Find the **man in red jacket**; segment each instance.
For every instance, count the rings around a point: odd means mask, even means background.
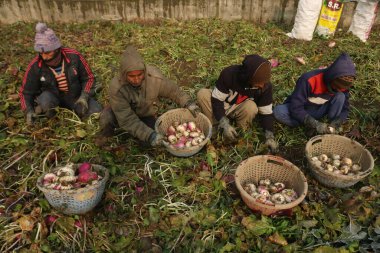
[[[100,104],[93,98],[95,86],[95,78],[88,64],[82,55],[77,51],[73,49],[63,47],[54,32],[43,23],[37,23],[36,28],[35,43],[34,48],[39,54],[31,61],[26,70],[19,93],[22,110],[26,112],[26,124],[31,125],[36,114],[40,114],[44,113],[48,118],[54,116],[54,108],[59,106],[73,110],[82,118],[86,118],[93,113],[100,112],[102,108]]]

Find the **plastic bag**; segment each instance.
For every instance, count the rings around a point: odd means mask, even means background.
[[[358,37],[361,41],[365,42],[368,38],[373,24],[375,20],[378,9],[378,2],[369,1],[367,2],[359,2],[356,7],[352,22],[348,31],[351,32]]]
[[[329,37],[334,35],[337,25],[340,19],[343,8],[343,4],[344,0],[324,0],[321,11],[318,23],[316,30],[317,34],[322,36]]]
[[[286,35],[290,37],[297,39],[309,41],[312,40],[313,35],[318,19],[322,4],[322,0],[300,0],[298,4],[297,11],[293,28],[291,32]]]

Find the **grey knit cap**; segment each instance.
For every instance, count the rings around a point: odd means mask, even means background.
[[[45,23],[41,23],[39,22],[36,26],[36,30],[35,41],[34,50],[41,53],[42,52],[49,52],[59,48],[62,46],[60,41],[52,29],[48,28],[46,24]]]

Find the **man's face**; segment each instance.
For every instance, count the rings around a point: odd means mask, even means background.
[[[334,90],[340,91],[348,89],[352,86],[352,82],[351,84],[344,84],[340,82],[338,82],[340,81],[336,79],[331,82],[331,88]]]
[[[54,50],[55,51],[44,52],[40,53],[41,56],[44,61],[48,61],[53,59],[55,55],[56,51]]]
[[[132,86],[137,87],[141,85],[143,80],[144,80],[144,71],[142,70],[137,70],[133,71],[127,72],[127,80]]]

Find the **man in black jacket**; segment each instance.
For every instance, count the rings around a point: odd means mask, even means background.
[[[19,93],[22,110],[26,112],[26,121],[28,125],[31,125],[36,114],[40,114],[45,113],[48,118],[54,115],[54,108],[59,106],[73,110],[82,118],[86,118],[93,113],[100,112],[102,108],[100,104],[93,98],[95,85],[95,78],[88,64],[84,58],[80,53],[73,49],[63,47],[53,31],[43,23],[36,24],[36,32],[34,49],[39,53],[31,62],[28,66],[25,73]]]
[[[261,119],[260,123],[265,131],[266,144],[272,152],[278,152],[278,144],[274,137],[274,120],[272,110],[272,84],[270,83],[271,69],[270,62],[258,55],[247,55],[241,65],[233,65],[223,69],[218,79],[215,87],[212,91],[208,89],[201,89],[197,95],[198,102],[204,114],[214,123],[218,123],[219,128],[223,131],[223,135],[228,141],[235,142],[238,135],[235,129],[230,123],[230,120],[235,120],[237,126],[243,129],[247,129],[251,124],[257,113],[259,114]]]

